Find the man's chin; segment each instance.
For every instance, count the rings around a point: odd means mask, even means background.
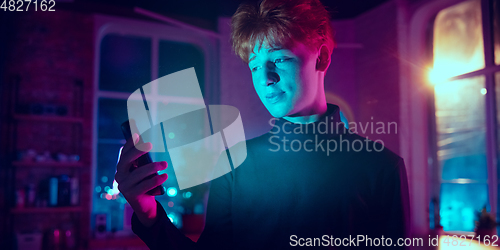
[[[289,113],[290,110],[287,107],[287,105],[274,105],[272,106],[267,108],[271,115],[275,118],[281,118],[285,116]]]

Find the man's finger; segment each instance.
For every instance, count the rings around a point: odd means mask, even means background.
[[[145,143],[140,144],[138,144],[126,151],[122,150],[122,156],[124,157],[123,159],[129,162],[133,161],[143,154],[147,153],[151,150],[153,146],[152,143],[148,142]]]
[[[130,184],[133,185],[139,183],[149,176],[155,174],[159,171],[163,170],[167,168],[167,163],[165,162],[153,162],[155,163],[150,163],[140,167],[135,170],[130,174],[127,177],[125,181]]]
[[[165,172],[164,174],[158,175],[153,177],[153,178],[145,180],[141,182],[135,187],[134,186],[134,191],[137,193],[143,194],[151,190],[157,186],[163,184],[168,178],[168,176]]]
[[[148,142],[146,143],[137,145],[141,150],[138,149],[134,147],[128,150],[129,151],[124,151],[123,148],[121,154],[120,159],[117,165],[117,173],[122,173],[129,172],[130,167],[132,166],[131,163],[138,158],[148,152],[152,149],[152,144]]]
[[[133,133],[131,138],[127,138],[126,142],[123,147],[122,151],[127,151],[135,145],[137,144],[140,137],[137,133]]]
[[[134,134],[133,137],[135,141],[133,143],[129,143],[127,146],[128,141],[122,150],[122,154],[128,154],[128,151],[135,150],[137,150],[145,152],[149,152],[152,148],[152,143],[148,142],[144,143],[142,140],[142,139],[138,134]]]

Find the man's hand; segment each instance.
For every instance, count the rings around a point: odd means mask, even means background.
[[[138,134],[133,134],[132,138],[128,139],[123,147],[119,161],[117,164],[117,171],[115,175],[115,179],[118,184],[118,188],[130,205],[136,214],[140,222],[147,227],[151,226],[156,222],[157,208],[155,197],[145,193],[166,181],[168,177],[166,173],[149,178],[147,177],[167,168],[167,161],[155,162],[139,167],[135,165],[135,160],[152,149],[152,144],[148,142],[143,144]]]

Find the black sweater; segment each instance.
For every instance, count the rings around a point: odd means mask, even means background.
[[[409,209],[407,177],[403,159],[381,145],[340,128],[339,107],[328,103],[328,111],[317,122],[304,125],[290,123],[283,119],[276,119],[272,130],[262,136],[246,141],[247,156],[243,164],[232,171],[212,181],[210,189],[204,230],[196,244],[183,235],[168,219],[163,208],[158,203],[158,221],[152,226],[146,229],[138,220],[135,213],[132,218],[132,230],[152,249],[280,249],[309,244],[332,247],[341,244],[362,247],[368,244],[368,240],[358,242],[351,239],[371,238],[374,245],[383,235],[385,244],[389,243],[387,238],[391,238],[392,245],[397,244],[399,238],[408,237],[409,223]]]

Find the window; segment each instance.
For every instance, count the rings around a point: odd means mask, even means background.
[[[495,82],[494,75],[496,75],[496,96],[500,97],[500,70],[499,15],[499,0],[468,0],[441,10],[434,20],[432,32],[433,69],[430,75],[430,80],[434,87],[432,105],[434,122],[432,128],[433,138],[431,147],[434,157],[433,163],[435,184],[432,196],[433,201],[438,201],[438,204],[431,204],[431,227],[439,222],[445,231],[474,231],[476,215],[483,207],[492,212],[497,212],[497,204],[500,199],[495,195],[498,191],[497,163],[493,160],[498,159],[496,129],[500,127],[500,112],[496,114],[495,109],[500,111],[500,102],[498,97],[495,105]],[[492,7],[494,11],[494,17],[488,16]],[[432,212],[435,206],[439,213]]]
[[[108,223],[107,230],[113,232],[129,229],[130,223],[131,210],[126,201],[119,193],[114,177],[119,150],[125,142],[120,127],[121,123],[128,120],[127,105],[127,100],[132,92],[155,79],[194,66],[203,96],[211,91],[207,86],[213,86],[214,71],[207,64],[208,60],[214,61],[213,55],[216,54],[213,39],[189,30],[182,30],[164,25],[155,24],[103,17],[96,21],[101,24],[100,37],[97,41],[98,64],[96,68],[96,116],[94,162],[94,174],[92,200],[92,212],[94,216],[98,214],[106,214]],[[168,215],[177,227],[182,227],[182,214],[204,214],[204,196],[208,186],[203,184],[180,192],[168,153],[151,153],[153,161],[168,161],[169,167],[166,171],[170,178],[163,184],[167,189],[167,194],[157,197],[158,201],[163,205]],[[146,99],[148,95],[166,95],[166,93],[149,93],[145,90]]]

